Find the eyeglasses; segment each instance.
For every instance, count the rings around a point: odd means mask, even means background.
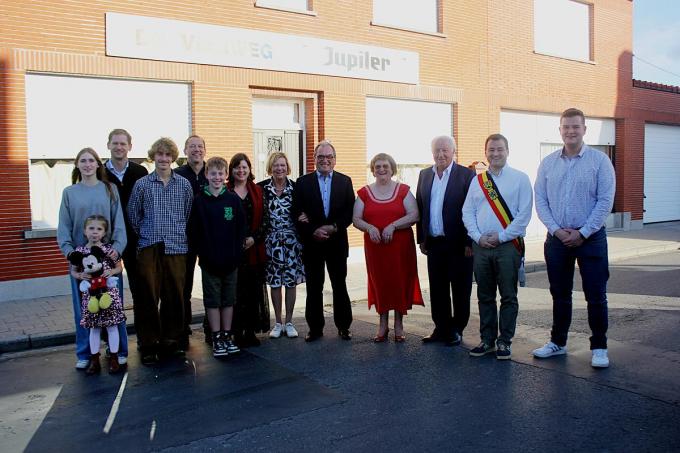
[[[316,158],[316,160],[322,161],[320,160],[326,160],[330,161],[334,159],[336,157],[330,154],[328,155],[317,155]]]

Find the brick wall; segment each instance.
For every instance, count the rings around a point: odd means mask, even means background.
[[[252,154],[251,97],[271,93],[305,98],[307,156],[320,138],[330,138],[339,151],[337,169],[353,177],[357,189],[365,183],[365,96],[379,96],[447,102],[454,105],[454,129],[459,146],[459,160],[464,164],[483,157],[483,142],[488,133],[498,132],[500,109],[511,109],[557,113],[569,106],[579,107],[592,116],[618,118],[617,149],[621,164],[620,183],[629,184],[625,176],[635,174],[637,162],[627,155],[635,148],[638,135],[630,112],[645,112],[642,97],[632,95],[631,77],[632,23],[632,2],[621,0],[593,0],[593,63],[577,62],[533,53],[533,0],[441,0],[441,35],[417,33],[370,25],[372,17],[371,2],[314,0],[314,16],[254,7],[253,0],[210,2],[164,0],[91,2],[86,0],[26,2],[22,0],[4,0],[0,20],[0,155],[4,164],[0,168],[2,205],[0,223],[0,281],[63,274],[67,270],[53,240],[23,240],[21,234],[31,226],[28,189],[27,144],[24,97],[24,75],[28,71],[192,82],[192,111],[194,132],[206,138],[209,154],[228,157],[239,150]],[[109,57],[105,55],[105,12],[116,12],[302,35],[414,51],[420,55],[420,85],[414,85],[278,72]],[[616,205],[641,215],[635,207],[641,188],[623,189]],[[678,102],[673,100],[662,108],[677,115]],[[360,235],[352,232],[351,245],[360,245]],[[16,266],[31,261],[30,267]]]

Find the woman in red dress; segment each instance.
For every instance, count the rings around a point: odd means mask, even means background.
[[[389,311],[394,309],[394,333],[395,342],[404,342],[403,317],[413,305],[424,305],[421,293],[418,277],[415,244],[411,227],[419,218],[417,204],[407,185],[391,180],[397,170],[396,162],[389,154],[379,153],[370,161],[370,169],[377,181],[360,189],[354,206],[353,219],[354,226],[364,232],[364,246],[368,279],[368,302],[369,308],[374,305],[380,316],[380,323],[378,333],[374,338],[374,342],[386,342],[389,330]]]

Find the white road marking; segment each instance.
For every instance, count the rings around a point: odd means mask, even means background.
[[[149,437],[150,441],[153,441],[155,436],[156,428],[157,424],[155,420],[153,420],[151,426]]]
[[[110,412],[103,430],[105,434],[109,433],[116,417],[119,407],[125,388],[128,376],[128,372],[126,371],[121,382],[120,388],[111,408]]]

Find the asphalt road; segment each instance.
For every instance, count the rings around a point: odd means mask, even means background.
[[[470,359],[466,351],[477,343],[478,318],[473,314],[461,348],[422,344],[418,338],[432,329],[428,308],[417,308],[406,318],[407,343],[372,344],[377,316],[361,303],[355,304],[352,342],[340,341],[332,327],[332,317],[328,317],[324,339],[309,345],[299,339],[263,340],[263,345],[222,361],[213,359],[198,330],[193,336],[187,361],[176,360],[154,368],[142,367],[133,351],[128,375],[87,377],[73,369],[72,346],[0,357],[0,443],[2,451],[78,451],[86,449],[104,451],[372,451],[559,451],[679,451],[680,435],[680,346],[674,341],[679,325],[680,299],[657,294],[662,281],[670,277],[679,283],[677,253],[633,260],[613,266],[609,297],[611,322],[609,350],[613,366],[601,371],[589,366],[588,331],[582,294],[575,292],[574,317],[567,356],[544,360],[534,359],[529,352],[547,339],[551,317],[548,291],[540,287],[545,277],[530,274],[529,287],[520,291],[520,314],[512,361],[501,362],[492,357]],[[618,293],[630,284],[642,294]],[[303,319],[296,319],[302,335],[306,330]],[[673,294],[677,286],[672,285],[662,294]],[[135,351],[134,336],[129,350]]]
[[[674,299],[680,308],[680,251],[646,256],[616,262],[610,265],[610,279],[608,283],[609,307],[609,325],[608,338],[621,341],[648,345],[664,349],[677,334],[680,324],[680,311],[669,310],[665,302],[671,303]],[[574,286],[576,303],[574,307],[572,331],[589,334],[586,308],[581,291],[581,279],[577,268]],[[549,330],[552,324],[552,311],[549,303],[545,307],[528,310],[520,310],[519,323]],[[548,289],[549,285],[546,271],[527,274],[527,288]],[[616,302],[624,300],[628,302],[622,305]]]
[[[643,256],[610,263],[610,278],[608,284],[608,292],[612,293],[672,297],[680,297],[680,250],[668,253]],[[549,285],[546,271],[527,274],[527,287],[548,289]],[[581,286],[581,278],[577,268],[574,288],[580,290]]]

